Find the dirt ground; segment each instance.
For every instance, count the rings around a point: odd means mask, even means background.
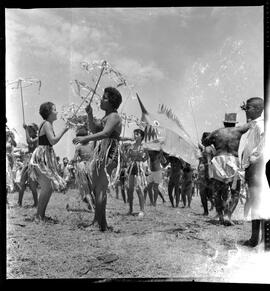
[[[57,223],[37,223],[29,220],[37,210],[30,207],[32,203],[31,193],[26,192],[23,203],[23,208],[16,207],[17,193],[8,194],[9,205],[7,207],[7,279],[55,278],[144,278],[177,281],[232,282],[270,283],[269,270],[269,252],[264,252],[262,245],[252,249],[241,246],[238,241],[250,238],[251,228],[250,222],[243,219],[243,206],[240,202],[237,207],[233,219],[236,225],[229,227],[218,225],[215,211],[211,211],[208,217],[202,216],[203,209],[198,196],[193,197],[191,208],[171,208],[167,195],[164,205],[159,198],[157,208],[149,207],[149,201],[146,202],[146,215],[142,218],[127,215],[128,206],[120,199],[115,199],[115,193],[108,195],[107,210],[107,217],[108,225],[113,226],[113,231],[107,232],[102,232],[92,227],[87,227],[93,219],[93,213],[74,211],[67,211],[65,204],[69,203],[71,207],[82,210],[86,209],[83,203],[78,200],[77,190],[69,190],[66,194],[54,192],[49,203],[46,214],[57,220]],[[139,211],[138,198],[134,195],[134,212]]]

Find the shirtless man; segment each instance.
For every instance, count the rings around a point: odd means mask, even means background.
[[[181,171],[183,168],[183,164],[181,160],[180,159],[173,156],[169,156],[165,157],[167,161],[163,166],[167,166],[170,162],[171,168],[168,185],[168,193],[169,197],[172,207],[176,207],[178,207],[180,198],[180,181]],[[175,206],[174,205],[174,198],[175,196]],[[174,196],[172,194],[174,190]]]
[[[234,224],[231,219],[232,214],[238,204],[241,184],[238,170],[240,166],[238,156],[238,150],[241,137],[249,128],[250,124],[248,123],[241,126],[235,127],[236,121],[236,113],[225,113],[224,128],[218,129],[209,134],[202,142],[204,146],[208,146],[213,145],[217,151],[211,161],[211,178],[213,178],[214,186],[215,204],[217,213],[218,213],[220,223],[225,224],[224,215],[228,215],[227,225],[232,225]]]
[[[18,199],[18,206],[21,207],[24,194],[26,188],[26,184],[28,181],[28,184],[33,196],[34,203],[31,207],[37,207],[38,201],[37,187],[37,183],[32,180],[29,176],[28,171],[28,164],[30,160],[31,156],[35,149],[38,145],[38,136],[37,138],[38,130],[38,125],[34,123],[33,123],[29,125],[23,124],[26,134],[26,139],[28,146],[28,153],[26,159],[26,163],[23,169],[22,168],[20,183],[20,187]]]
[[[151,172],[148,178],[148,185],[147,189],[149,194],[150,201],[153,201],[153,206],[157,206],[156,205],[157,198],[159,194],[159,190],[158,187],[162,180],[162,176],[161,163],[165,163],[164,157],[162,151],[158,151],[148,150],[150,170]],[[153,194],[154,191],[154,196]]]
[[[215,154],[215,150],[213,146],[209,146],[205,147],[199,143],[199,147],[201,151],[201,156],[199,160],[198,171],[198,186],[202,204],[204,211],[203,215],[207,215],[209,214],[208,207],[208,201],[210,201],[211,205],[210,211],[214,208],[213,195],[213,183],[211,178],[210,180],[210,168],[211,160]],[[202,136],[201,141],[202,141],[211,133],[209,132],[204,132]]]
[[[182,187],[181,192],[182,200],[183,204],[183,208],[187,207],[186,206],[186,200],[188,203],[188,207],[189,209],[191,205],[192,195],[192,177],[193,172],[191,167],[189,163],[184,162],[183,165],[183,171],[181,187]]]

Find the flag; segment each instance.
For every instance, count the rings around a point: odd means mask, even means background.
[[[145,126],[145,148],[152,150],[162,150],[168,154],[182,159],[193,167],[197,167],[198,165],[199,149],[193,142],[181,123],[179,119],[171,112],[173,111],[162,104],[156,114],[146,110],[139,97],[137,93],[137,97],[142,111],[142,115],[141,119]]]

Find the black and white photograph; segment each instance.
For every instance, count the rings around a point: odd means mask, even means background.
[[[159,281],[269,284],[270,240],[270,140],[269,127],[270,105],[266,101],[264,33],[264,5],[246,6],[134,7],[5,8],[6,182],[6,279],[87,279],[98,282],[138,280]]]

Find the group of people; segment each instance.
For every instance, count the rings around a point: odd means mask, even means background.
[[[128,214],[133,214],[133,195],[135,190],[138,196],[140,210],[138,216],[142,218],[145,214],[145,203],[148,194],[151,206],[156,207],[158,197],[165,201],[161,189],[167,188],[169,199],[172,207],[178,207],[181,199],[183,206],[190,207],[195,184],[199,191],[204,211],[203,215],[208,215],[208,201],[212,210],[215,206],[220,224],[233,225],[232,215],[239,201],[240,191],[246,183],[248,187],[246,208],[251,209],[252,221],[252,237],[244,243],[249,246],[256,246],[259,241],[259,230],[264,221],[256,211],[259,198],[260,184],[259,177],[262,171],[262,158],[264,134],[263,125],[264,100],[258,97],[251,98],[241,107],[246,113],[247,123],[241,126],[236,126],[236,113],[225,114],[224,127],[211,132],[204,132],[199,147],[201,152],[197,173],[196,183],[194,183],[194,169],[180,157],[171,156],[166,152],[148,149],[143,142],[144,138],[144,130],[140,128],[134,130],[134,138],[121,138],[122,126],[122,120],[117,111],[122,101],[122,96],[116,88],[106,87],[102,97],[100,107],[105,113],[104,117],[99,120],[95,118],[90,104],[86,106],[87,118],[87,124],[77,129],[73,142],[76,146],[75,153],[71,164],[75,165],[74,176],[82,199],[95,214],[92,224],[97,226],[103,231],[110,229],[106,220],[106,206],[108,189],[114,188],[118,194],[119,186],[123,200],[128,203]],[[22,172],[22,178],[30,180],[29,186],[33,194],[34,204],[37,208],[36,220],[49,220],[45,215],[47,206],[53,191],[63,191],[67,186],[68,181],[61,173],[59,162],[53,149],[53,145],[57,144],[70,127],[68,123],[57,135],[54,131],[53,124],[57,119],[57,111],[55,105],[50,102],[41,104],[39,112],[43,120],[39,127],[32,125],[28,126],[24,125],[29,151],[29,158]],[[10,148],[15,147],[10,135],[7,139],[7,167],[12,167],[9,158]],[[22,204],[23,193],[25,189],[21,187],[19,194],[18,205]],[[241,155],[239,157],[239,144],[243,143]],[[40,188],[38,197],[36,189],[37,182]],[[247,133],[246,142],[242,137]],[[9,183],[7,178],[7,188]]]

